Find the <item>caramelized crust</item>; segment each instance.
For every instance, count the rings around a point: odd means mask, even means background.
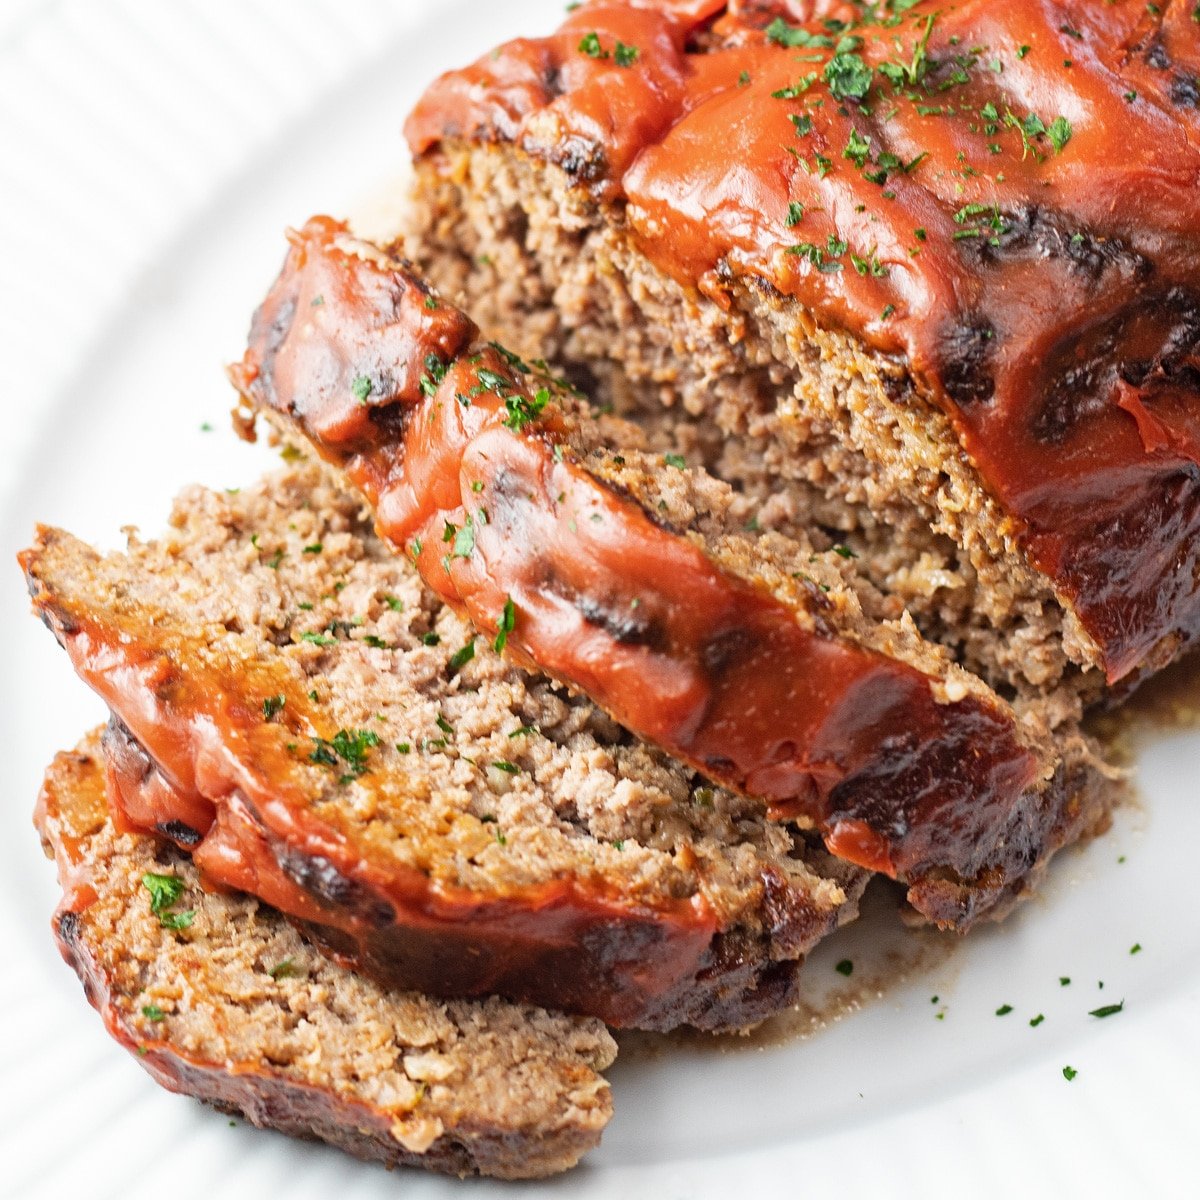
[[[1025,554],[1078,616],[1110,681],[1169,658],[1200,631],[1200,409],[1200,33],[1191,4],[1028,0],[866,5],[830,2],[659,3],[584,4],[549,38],[517,40],[433,84],[408,121],[413,152],[436,160],[441,146],[494,140],[556,165],[601,204],[655,266],[724,307],[736,341],[745,281],[795,302],[794,323],[849,331],[877,353],[900,391],[912,385],[947,414],[985,489],[1001,503]]]

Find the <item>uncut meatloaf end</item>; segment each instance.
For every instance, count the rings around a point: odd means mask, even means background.
[[[319,955],[281,916],[249,897],[206,893],[188,856],[156,838],[115,832],[108,814],[98,732],[57,756],[46,775],[35,818],[47,852],[56,858],[64,895],[53,920],[58,945],[110,1032],[160,1084],[265,1127],[330,1143],[362,1159],[456,1174],[532,1179],[568,1169],[597,1143],[612,1111],[609,1087],[599,1073],[615,1059],[616,1046],[601,1022],[491,1000],[442,1002],[414,993],[388,992]],[[170,890],[157,903],[147,882]]]
[[[518,352],[542,353],[596,386],[595,397],[651,414],[663,400],[676,430],[689,424],[723,475],[759,495],[774,521],[786,521],[786,492],[814,501],[865,553],[864,568],[902,597],[920,625],[993,683],[1025,692],[1060,686],[1087,701],[1127,688],[1177,655],[1200,633],[1200,445],[1196,433],[1199,333],[1200,110],[1195,101],[1200,49],[1190,6],[1085,5],[967,0],[950,7],[926,0],[904,5],[626,2],[583,4],[553,34],[514,41],[433,83],[406,125],[419,170],[412,251],[445,295],[462,297],[486,330]],[[1123,152],[1114,162],[1111,130],[1121,128]]]
[[[369,512],[317,464],[299,463],[233,495],[194,487],[179,498],[166,536],[105,557],[59,531],[46,530],[24,559],[38,611],[116,717],[109,737],[117,804],[127,825],[173,838],[214,884],[249,892],[300,922],[338,955],[389,985],[440,995],[496,994],[637,1027],[737,1028],[759,1021],[794,1001],[803,957],[815,942],[852,916],[867,874],[832,858],[799,829],[767,819],[765,803],[725,791],[625,733],[593,705],[509,664],[427,589],[411,566],[376,537]]]

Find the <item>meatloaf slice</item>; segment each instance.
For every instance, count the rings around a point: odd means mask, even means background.
[[[279,915],[250,897],[205,892],[190,858],[157,838],[116,832],[106,809],[104,775],[96,733],[71,752],[59,753],[47,773],[35,818],[48,854],[54,855],[65,894],[52,922],[62,955],[77,973],[109,1032],[165,1087],[206,1101],[263,1127],[328,1142],[362,1158],[462,1175],[530,1178],[566,1170],[598,1142],[612,1111],[609,1087],[599,1073],[615,1059],[616,1046],[602,1023],[496,1000],[440,1002],[416,993],[388,992],[321,956]]]
[[[767,820],[764,803],[725,792],[625,734],[592,705],[508,664],[422,585],[413,568],[373,534],[368,512],[312,465],[297,466],[233,495],[192,488],[178,502],[166,537],[104,557],[62,532],[46,530],[24,559],[38,611],[124,727],[110,740],[120,759],[122,818],[136,828],[157,830],[189,849],[209,881],[248,892],[301,921],[342,955],[386,983],[442,995],[499,994],[640,1027],[739,1027],[761,1019],[793,1000],[801,958],[816,941],[852,915],[866,875],[807,845],[800,831]]]
[[[899,606],[858,576],[851,551],[820,532],[794,528],[789,538],[752,529],[744,499],[676,453],[648,453],[629,424],[595,419],[581,397],[499,345],[480,343],[468,318],[434,294],[394,253],[348,237],[343,227],[319,217],[294,234],[284,269],[254,321],[249,350],[233,374],[252,416],[261,409],[339,464],[374,506],[382,536],[414,561],[428,585],[517,661],[531,663],[590,696],[627,728],[735,790],[767,798],[777,814],[813,823],[835,855],[908,882],[912,903],[930,919],[964,927],[1015,888],[1048,855],[1054,830],[1077,802],[1043,713],[1025,718],[920,636]]]
[[[1176,655],[1200,633],[1200,177],[1200,49],[1193,6],[1027,0],[857,5],[835,2],[610,0],[578,6],[555,35],[517,40],[433,84],[406,125],[418,169],[414,253],[446,295],[462,295],[484,328],[517,351],[543,353],[596,386],[595,398],[649,410],[665,400],[675,424],[691,423],[724,473],[768,501],[787,487],[817,499],[851,544],[870,543],[863,567],[902,596],[918,622],[994,682],[1025,691],[1065,684],[1092,700],[1105,682],[1132,681]]]

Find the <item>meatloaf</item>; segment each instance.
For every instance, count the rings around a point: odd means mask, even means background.
[[[322,943],[384,983],[440,995],[500,995],[601,1017],[617,1026],[741,1028],[791,1003],[803,954],[853,912],[866,873],[832,859],[794,827],[767,820],[764,803],[726,792],[627,735],[591,704],[509,664],[422,584],[414,569],[373,534],[368,512],[315,465],[298,464],[234,495],[194,487],[182,495],[165,538],[104,557],[64,533],[45,529],[24,559],[38,611],[117,719],[109,739],[121,821],[166,836],[190,851],[207,881],[253,895],[298,920]]]
[[[787,537],[755,528],[745,498],[676,452],[649,452],[644,434],[626,422],[596,417],[578,393],[501,346],[480,341],[469,318],[438,296],[394,252],[351,238],[341,225],[319,217],[294,234],[284,269],[255,318],[246,358],[231,373],[247,405],[246,426],[263,410],[291,436],[302,433],[367,495],[384,538],[415,563],[426,583],[511,658],[536,666],[590,696],[627,728],[730,788],[770,800],[774,813],[816,826],[833,854],[907,882],[913,906],[933,921],[962,928],[1011,899],[1028,875],[1096,814],[1095,777],[1079,732],[1041,697],[1016,710],[918,634],[901,603],[859,574],[853,552],[820,529],[794,525]]]
[[[36,817],[46,850],[56,858],[64,895],[53,920],[58,945],[113,1035],[162,1086],[206,1101],[256,1124],[328,1142],[362,1158],[447,1172],[514,1178],[539,1177],[569,1168],[596,1143],[612,1112],[609,1087],[599,1073],[613,1061],[616,1047],[602,1023],[494,1000],[440,1002],[415,993],[387,992],[317,954],[287,921],[250,897],[206,893],[188,856],[156,838],[116,832],[106,808],[99,740],[93,733],[73,752],[59,754],[47,772]]]
[[[761,521],[786,529],[794,511],[815,512],[861,554],[863,569],[903,600],[921,627],[1000,688],[1022,694],[1059,686],[1092,703],[1111,685],[1127,686],[1195,641],[1200,625],[1200,44],[1194,4],[1028,0],[852,4],[829,0],[598,0],[575,7],[556,34],[513,41],[431,85],[406,124],[417,167],[414,254],[447,296],[462,295],[485,329],[518,352],[545,353],[604,400],[640,413],[678,445],[686,429],[716,470],[762,503]]]

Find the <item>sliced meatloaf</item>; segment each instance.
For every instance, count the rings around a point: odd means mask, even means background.
[[[1092,701],[1107,682],[1132,682],[1195,641],[1200,622],[1200,48],[1193,5],[1026,0],[856,5],[827,0],[601,0],[577,6],[555,35],[517,40],[433,84],[406,125],[418,172],[413,251],[446,295],[462,295],[484,328],[518,351],[544,354],[595,386],[595,397],[648,414],[678,444],[686,427],[717,470],[763,504],[762,520],[786,529],[794,511],[815,512],[863,555],[863,569],[903,601],[921,626],[994,683],[1022,694],[1063,686]]]
[[[532,664],[590,696],[624,726],[726,786],[771,801],[773,812],[817,827],[833,854],[907,882],[914,907],[937,922],[963,927],[1013,894],[1092,809],[1080,795],[1095,782],[1068,720],[1045,702],[1025,703],[1020,713],[920,637],[899,603],[859,576],[853,552],[820,530],[793,526],[788,537],[756,529],[746,499],[675,452],[649,452],[643,434],[625,422],[595,418],[581,396],[497,344],[480,342],[469,319],[436,295],[393,253],[351,238],[329,219],[317,218],[293,235],[283,271],[255,318],[248,353],[232,374],[247,404],[247,426],[263,410],[293,436],[302,432],[358,486],[373,505],[382,537],[416,564],[427,584],[515,661]]]
[[[415,993],[387,992],[316,953],[287,921],[250,897],[207,893],[189,857],[156,838],[116,832],[107,811],[98,735],[91,735],[73,752],[59,754],[47,773],[36,818],[47,853],[55,856],[65,895],[53,919],[58,945],[112,1034],[158,1082],[264,1126],[302,1137],[319,1138],[362,1158],[452,1173],[517,1178],[539,1177],[567,1169],[598,1142],[611,1113],[610,1088],[598,1072],[612,1063],[617,1048],[602,1023],[494,1000],[440,1002]]]
[[[109,738],[122,821],[161,833],[189,850],[208,881],[257,896],[300,922],[325,945],[385,983],[441,995],[497,994],[602,1017],[618,1026],[740,1028],[792,1002],[801,958],[816,941],[852,915],[866,875],[807,845],[799,830],[767,820],[764,803],[725,792],[625,734],[594,706],[508,664],[423,586],[413,568],[372,533],[369,513],[314,466],[297,466],[233,495],[192,488],[181,496],[166,537],[104,557],[62,532],[45,530],[24,559],[37,609],[119,723]]]

